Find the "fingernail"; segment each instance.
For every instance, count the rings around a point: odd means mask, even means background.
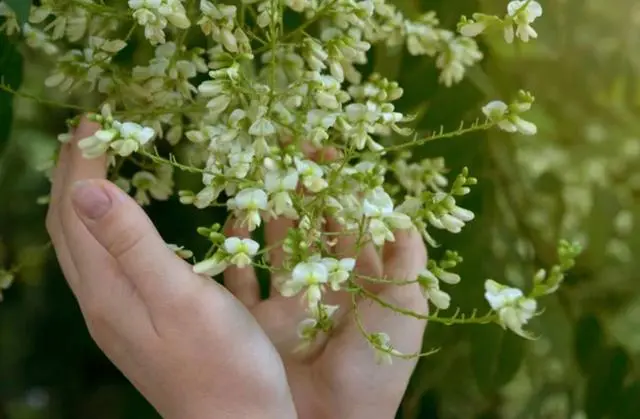
[[[72,197],[72,201],[78,211],[82,216],[92,220],[97,220],[103,217],[112,208],[112,202],[110,197],[100,185],[90,181],[78,181],[74,186]]]

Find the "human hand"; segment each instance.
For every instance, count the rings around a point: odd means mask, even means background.
[[[63,272],[77,298],[92,337],[103,351],[158,411],[163,417],[184,419],[199,418],[268,418],[281,419],[297,417],[281,359],[265,334],[250,313],[228,292],[215,282],[193,273],[190,265],[179,258],[167,247],[143,211],[131,198],[106,180],[106,159],[85,160],[77,146],[77,141],[92,134],[96,127],[84,120],[76,131],[72,143],[63,146],[55,173],[47,225]]]
[[[377,362],[370,345],[363,335],[352,309],[352,294],[344,291],[337,292],[327,291],[323,300],[324,304],[339,305],[340,309],[334,314],[335,328],[330,335],[317,340],[308,352],[294,353],[301,341],[297,333],[298,323],[308,317],[301,299],[281,296],[276,286],[272,286],[269,299],[261,300],[255,270],[251,267],[241,269],[232,266],[224,272],[225,286],[249,309],[282,356],[298,414],[301,419],[323,419],[394,418],[416,364],[416,359],[394,359],[392,365],[382,365]],[[427,263],[426,249],[419,233],[414,230],[395,232],[395,242],[387,242],[380,256],[371,242],[357,249],[356,236],[342,234],[339,223],[329,217],[326,228],[333,236],[339,237],[332,250],[335,258],[356,258],[355,277],[386,278],[401,281],[414,281]],[[387,332],[394,348],[406,354],[418,353],[421,348],[425,322],[382,307],[368,299],[357,301],[358,317],[367,332]],[[401,286],[390,284],[373,284],[359,281],[361,286],[388,303],[416,312],[426,314],[429,309],[417,283]],[[277,270],[282,267],[285,255],[282,245],[290,229],[295,228],[294,221],[284,218],[279,218],[265,223],[265,245],[270,248],[269,259],[271,266]],[[249,237],[249,232],[230,223],[226,230],[226,236]],[[329,150],[315,152],[315,160],[335,158]],[[278,283],[272,277],[272,285]]]
[[[164,417],[194,418],[204,417],[283,418],[296,416],[291,399],[292,393],[299,418],[391,418],[397,409],[415,364],[415,360],[396,360],[392,367],[377,364],[349,309],[352,296],[346,293],[330,293],[326,303],[341,305],[336,328],[330,339],[321,340],[306,355],[293,354],[293,348],[299,343],[295,326],[306,316],[299,299],[281,297],[275,289],[269,299],[260,301],[254,269],[229,268],[225,273],[225,284],[237,300],[214,282],[194,274],[188,265],[170,251],[142,210],[114,185],[103,180],[106,174],[105,160],[84,160],[74,144],[64,146],[55,175],[51,207],[46,221],[62,268],[79,302],[92,335],[101,348]],[[356,272],[361,275],[413,280],[426,265],[426,253],[419,234],[412,232],[396,233],[396,242],[388,244],[380,258],[373,246],[367,245],[356,256],[354,238],[342,236],[334,248],[337,257],[358,257]],[[362,300],[358,312],[366,329],[389,332],[396,348],[406,353],[419,351],[425,322],[397,314]],[[426,312],[426,301],[414,285],[369,288],[382,299],[414,311]],[[277,218],[266,225],[267,245],[281,242],[293,222]],[[277,267],[285,257],[281,247],[276,246],[270,253],[271,263]],[[76,140],[90,135],[95,128],[85,122],[76,130]],[[248,232],[229,226],[228,235],[246,236]],[[338,232],[339,226],[329,219],[328,229]],[[96,205],[82,209],[90,196]]]

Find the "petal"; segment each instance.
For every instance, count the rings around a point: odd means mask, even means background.
[[[279,290],[282,296],[287,297],[292,297],[298,294],[303,288],[305,284],[304,282],[297,281],[293,279],[289,279],[291,280],[285,282],[281,285]]]
[[[508,109],[507,104],[501,101],[498,100],[490,102],[482,108],[483,113],[488,117],[492,119],[499,119],[504,116]]]
[[[514,16],[524,4],[524,1],[516,0],[517,1],[512,1],[508,4],[507,9],[509,17],[510,16]]]
[[[458,284],[461,280],[460,276],[457,274],[450,272],[444,271],[440,271],[438,277],[439,275],[440,281],[441,280],[446,283],[452,285]]]
[[[464,222],[468,222],[473,220],[475,216],[473,212],[463,208],[456,206],[451,212],[452,215],[457,218],[463,221]]]
[[[474,37],[478,35],[483,32],[486,28],[486,23],[480,22],[472,22],[474,23],[469,23],[461,27],[459,31],[463,36]]]
[[[224,243],[224,247],[227,252],[231,254],[234,254],[238,252],[242,245],[242,239],[241,239],[237,237],[231,237],[226,239]]]
[[[259,243],[251,239],[246,238],[242,240],[245,246],[246,246],[247,252],[249,255],[254,256],[258,251],[260,247]]]
[[[445,292],[437,289],[432,289],[428,291],[429,299],[435,304],[437,308],[441,310],[445,310],[449,308],[451,299],[449,295]]]
[[[504,131],[506,132],[513,133],[517,132],[518,130],[517,126],[515,124],[508,120],[503,120],[498,123],[498,127]]]
[[[531,1],[528,6],[527,9],[527,14],[530,18],[532,22],[535,18],[542,16],[543,12],[542,6],[536,1]]]
[[[334,271],[338,269],[340,265],[339,261],[335,258],[325,257],[326,258],[322,258],[321,263],[326,267],[328,271]]]
[[[354,269],[356,264],[356,260],[353,258],[344,258],[340,260],[339,264],[342,269],[349,272],[353,270]]]
[[[212,276],[216,276],[221,273],[227,268],[228,264],[222,260],[218,257],[214,256],[214,257],[200,262],[193,266],[193,272],[200,274],[204,274]]]

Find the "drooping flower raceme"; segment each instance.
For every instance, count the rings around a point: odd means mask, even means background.
[[[510,2],[504,19],[477,14],[461,23],[459,34],[441,25],[434,11],[410,20],[386,0],[288,1],[276,4],[270,0],[244,1],[236,5],[203,0],[132,0],[113,6],[91,0],[67,2],[42,1],[32,8],[28,23],[21,24],[6,3],[0,0],[1,30],[13,37],[20,30],[28,46],[52,58],[52,70],[45,85],[67,92],[82,89],[102,101],[99,111],[88,115],[100,128],[77,144],[87,159],[107,155],[113,180],[143,205],[177,196],[182,203],[204,211],[214,206],[225,207],[236,226],[255,234],[266,220],[283,217],[297,222],[281,244],[285,255],[277,268],[270,266],[273,284],[283,296],[302,299],[308,316],[299,326],[298,335],[306,341],[331,328],[333,314],[344,308],[325,303],[328,292],[356,293],[358,298],[366,298],[366,282],[383,282],[406,286],[404,279],[367,277],[358,272],[356,260],[336,254],[335,243],[348,234],[358,249],[370,242],[380,250],[402,230],[417,230],[429,246],[437,246],[433,230],[458,233],[475,217],[461,202],[477,181],[465,169],[449,178],[444,159],[437,157],[414,159],[408,149],[429,140],[497,126],[506,131],[533,135],[537,127],[520,116],[531,107],[534,97],[523,91],[510,104],[494,100],[481,109],[487,120],[450,133],[418,134],[406,126],[413,118],[396,104],[404,92],[399,83],[377,74],[362,73],[375,45],[385,44],[390,52],[404,47],[413,56],[428,56],[438,72],[438,81],[446,87],[458,83],[483,56],[473,37],[495,25],[525,41],[536,36],[531,24],[543,12],[536,1]],[[210,243],[210,251],[195,259],[194,272],[215,277],[231,266],[243,267],[268,264],[266,252],[258,263],[260,244],[252,238],[226,237],[218,226],[197,229]],[[438,261],[431,259],[417,280],[427,298],[442,312],[453,305],[447,289],[461,280],[452,270],[461,260],[454,251]],[[491,287],[487,292],[500,323],[523,335],[522,327],[535,313],[531,301],[519,293]],[[364,332],[383,362],[398,354],[383,331]],[[200,183],[177,191],[174,176],[179,170],[197,175]],[[297,15],[302,26],[288,28],[284,21],[284,12]],[[173,244],[172,250],[182,257],[192,258],[190,251]],[[556,272],[545,289],[550,292],[561,279]],[[68,142],[71,136],[62,134],[59,140]],[[328,231],[331,224],[340,231]]]

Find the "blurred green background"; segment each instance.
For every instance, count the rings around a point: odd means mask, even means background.
[[[578,239],[586,249],[559,293],[542,301],[546,311],[531,327],[541,338],[529,343],[494,326],[449,327],[429,324],[424,347],[442,347],[443,351],[420,362],[397,418],[470,419],[511,418],[586,419],[640,417],[640,285],[638,278],[640,238],[635,220],[640,214],[640,122],[640,4],[632,0],[541,0],[545,15],[534,24],[541,37],[533,43],[508,46],[499,39],[487,38],[482,47],[486,57],[461,84],[449,89],[439,86],[432,59],[411,57],[405,52],[373,49],[371,69],[398,80],[407,93],[398,103],[402,111],[427,110],[418,122],[419,131],[457,127],[461,120],[474,121],[484,103],[495,98],[509,101],[520,87],[532,91],[538,101],[528,116],[539,125],[538,136],[525,138],[493,131],[427,144],[416,155],[445,158],[453,174],[466,165],[480,182],[463,204],[479,216],[461,235],[438,237],[446,248],[458,250],[465,259],[459,270],[464,281],[454,289],[453,297],[461,307],[485,307],[482,296],[485,277],[527,288],[534,270],[554,264],[558,238]],[[43,247],[48,241],[44,227],[45,206],[35,202],[48,192],[48,181],[39,168],[48,163],[56,146],[55,136],[65,129],[64,120],[74,115],[53,105],[0,92],[0,267],[21,267],[14,286],[3,292],[4,302],[0,303],[0,419],[155,418],[155,413],[91,342],[74,299],[60,273],[52,251]],[[0,73],[6,85],[54,102],[70,99],[42,87],[51,64],[0,35]],[[147,208],[165,239],[198,250],[202,247],[194,228],[213,222],[220,214],[192,210],[173,199]],[[503,15],[507,0],[394,0],[409,17],[435,9],[444,27],[454,29],[459,16],[479,10]],[[70,101],[91,107],[94,98],[75,95]],[[193,180],[180,174],[178,183]]]

